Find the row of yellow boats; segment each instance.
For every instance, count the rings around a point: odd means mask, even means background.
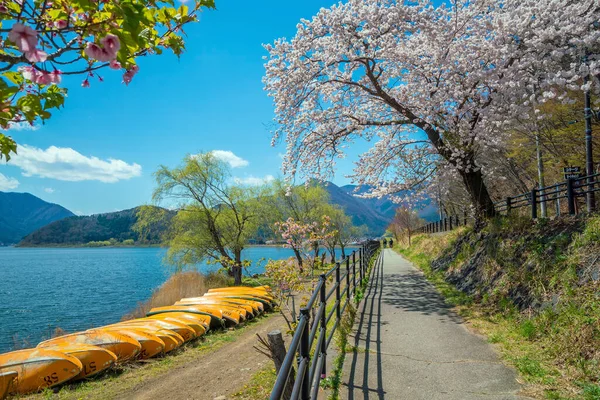
[[[39,343],[36,348],[14,351],[0,355],[0,399],[4,398],[10,393],[28,393],[55,386],[71,381],[89,378],[115,365],[164,355],[176,349],[185,343],[202,336],[211,329],[235,326],[272,308],[273,298],[269,287],[239,287],[213,288],[200,297],[184,298],[170,306],[152,308],[145,318],[134,319],[53,338]]]

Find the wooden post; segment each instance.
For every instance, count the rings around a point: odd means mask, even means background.
[[[537,203],[538,205],[537,198],[537,190],[535,187],[531,192],[531,213],[532,219],[537,219],[538,215],[537,210]]]
[[[279,374],[281,367],[286,355],[286,350],[282,334],[280,330],[274,330],[267,334],[268,341],[271,354],[276,370],[276,374]],[[295,377],[295,372],[293,366],[285,389],[283,393],[282,399],[287,400],[291,399],[292,391],[294,385]]]
[[[572,215],[576,215],[575,202],[574,183],[573,179],[569,178],[568,180],[567,178],[567,197],[569,214]]]

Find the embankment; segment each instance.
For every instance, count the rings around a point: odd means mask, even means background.
[[[472,326],[488,336],[490,341],[497,344],[506,361],[514,365],[529,385],[528,394],[537,398],[560,399],[600,399],[600,215],[591,218],[579,217],[534,223],[529,218],[503,217],[491,221],[480,233],[463,228],[445,235],[420,235],[415,237],[410,247],[399,244],[398,250],[421,268]]]

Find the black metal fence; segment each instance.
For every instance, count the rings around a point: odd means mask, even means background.
[[[341,322],[341,318],[351,298],[356,297],[357,287],[361,289],[363,280],[366,276],[370,261],[381,244],[377,241],[371,241],[364,244],[344,259],[336,262],[335,266],[326,273],[321,275],[308,303],[300,311],[300,315],[290,344],[276,380],[270,399],[275,400],[283,399],[284,393],[290,394],[290,389],[287,385],[293,385],[291,389],[291,399],[313,400],[317,399],[320,382],[326,375],[326,367],[327,351],[336,330]],[[327,326],[335,314],[335,321],[329,332]],[[327,284],[328,280],[333,283],[328,290]],[[296,373],[292,377],[292,371],[295,367]],[[334,296],[335,302],[329,301]],[[318,332],[318,337],[315,341]]]
[[[541,188],[535,188],[528,192],[499,201],[494,203],[495,208],[498,213],[508,214],[513,210],[526,207],[530,207],[530,214],[533,219],[538,219],[541,204],[553,206],[555,211],[555,215],[561,215],[563,206],[561,200],[566,201],[566,209],[569,215],[574,215],[578,214],[577,199],[585,197],[600,190],[599,173],[586,176],[568,179],[563,182]],[[438,221],[429,223],[417,229],[416,232],[421,233],[432,233],[443,232],[452,230],[461,225],[467,225],[472,218],[464,211],[463,215],[459,217],[458,215],[448,216]]]

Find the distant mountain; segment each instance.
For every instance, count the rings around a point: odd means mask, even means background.
[[[330,196],[331,202],[340,206],[345,210],[346,214],[351,217],[355,225],[366,225],[369,229],[369,234],[373,236],[379,236],[383,234],[392,220],[399,205],[391,201],[388,196],[380,199],[374,198],[367,199],[358,197],[355,195],[364,193],[369,190],[369,187],[362,186],[357,189],[357,185],[346,185],[339,187],[328,181],[325,186]],[[425,200],[417,207],[419,215],[426,220],[435,220],[437,213],[436,207],[432,205],[429,200]]]
[[[85,245],[95,241],[97,245],[121,243],[127,241],[139,242],[140,237],[132,228],[137,220],[137,213],[139,207],[116,212],[86,216],[76,216],[60,220],[47,225],[25,237],[18,245],[23,247],[42,246],[64,246]],[[144,239],[144,244],[159,244],[161,234],[167,227],[175,212],[165,209],[165,219],[153,227]]]
[[[12,244],[17,243],[25,236],[41,227],[58,220],[68,217],[75,216],[72,212],[59,205],[46,202],[35,196],[27,193],[0,192],[0,244]]]
[[[388,218],[393,218],[399,205],[391,201],[388,196],[378,199],[376,198],[362,199],[380,213]],[[435,221],[439,219],[437,206],[429,199],[422,199],[414,205],[420,217],[428,221]],[[369,186],[345,185],[340,188],[352,194],[362,194],[367,192],[370,188]]]

